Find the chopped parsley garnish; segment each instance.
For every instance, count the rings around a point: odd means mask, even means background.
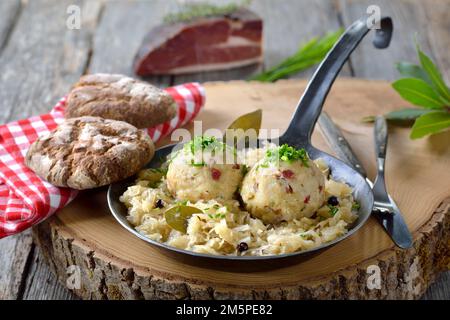
[[[284,144],[274,149],[270,149],[266,151],[266,162],[260,165],[262,167],[267,167],[269,162],[280,160],[286,162],[291,163],[295,161],[301,161],[305,167],[309,167],[309,156],[304,148],[298,149],[295,148],[286,144]]]
[[[208,214],[208,217],[212,219],[222,219],[226,217],[226,214],[224,213],[215,213],[217,214],[212,215],[214,214]]]
[[[226,145],[219,141],[214,137],[212,136],[197,136],[187,144],[187,146],[190,150],[192,154],[194,154],[198,151],[201,151],[206,149],[210,149],[214,150],[219,148],[223,150],[225,146]]]
[[[329,205],[327,206],[329,207],[331,216],[335,216],[335,215],[339,210],[339,208],[335,206]]]
[[[195,163],[194,159],[191,159],[191,165],[195,167],[201,167],[206,166],[206,163],[202,161],[203,162]]]
[[[353,202],[352,206],[352,210],[358,210],[360,209],[360,205],[359,203],[355,201],[356,202]]]
[[[191,153],[192,155],[197,157],[201,151],[203,159],[203,152],[210,152],[212,156],[225,156],[225,150],[231,151],[235,158],[237,154],[236,150],[231,148],[227,145],[216,138],[212,136],[197,136],[184,146],[184,150]],[[202,167],[208,165],[203,161],[191,159],[191,166]]]

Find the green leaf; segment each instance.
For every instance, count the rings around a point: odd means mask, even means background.
[[[228,127],[227,129],[234,130],[241,129],[245,131],[251,129],[253,129],[258,133],[261,127],[262,117],[262,109],[258,109],[254,111],[243,115],[234,120]]]
[[[318,59],[314,60],[310,60],[300,61],[298,63],[294,63],[281,68],[281,67],[276,70],[273,71],[265,76],[264,79],[267,82],[273,82],[279,79],[285,78],[292,74],[294,74],[303,70],[307,69],[307,68],[320,62],[323,59]]]
[[[434,111],[425,114],[419,117],[415,122],[412,128],[410,136],[411,139],[417,139],[426,136],[426,135],[436,133],[445,129],[450,128],[450,113],[446,111]]]
[[[424,81],[420,79],[410,78],[406,78],[395,81],[392,85],[395,90],[406,100],[412,103],[412,104],[432,109],[441,109],[445,106],[438,95],[431,86]]]
[[[204,212],[198,208],[190,206],[183,204],[178,204],[166,210],[164,214],[166,222],[172,229],[179,231],[186,234],[187,225],[187,221],[193,214],[200,213]]]
[[[299,47],[298,53],[304,54],[308,52],[308,51],[312,49],[316,46],[317,46],[318,40],[318,39],[316,36],[309,41],[303,45]]]
[[[384,115],[385,119],[389,121],[407,122],[412,121],[416,119],[420,116],[427,113],[434,111],[432,110],[427,109],[409,108],[406,108],[398,110],[392,111]],[[370,115],[362,118],[361,121],[367,123],[371,123],[375,121],[376,116],[374,115]]]
[[[239,141],[246,138],[246,131],[251,130],[251,129],[255,130],[256,138],[258,137],[259,131],[261,127],[262,117],[262,109],[257,109],[257,110],[243,115],[234,120],[232,124],[229,125],[223,137],[224,142],[228,142],[228,139],[233,139],[233,144],[236,148],[239,142]]]
[[[427,73],[418,65],[407,62],[400,62],[396,64],[396,67],[400,74],[405,77],[410,78],[415,78],[424,80],[426,82],[431,85],[432,83]]]
[[[396,110],[388,113],[383,116],[388,120],[395,121],[411,121],[416,119],[422,115],[433,111],[431,110],[422,109],[414,108],[406,108],[404,109]]]
[[[343,30],[339,29],[338,31],[330,33],[321,38],[314,38],[310,40],[305,44],[301,46],[297,52],[274,67],[266,71],[252,77],[248,80],[255,80],[265,82],[273,82],[280,79],[285,78],[291,75],[307,69],[321,62],[342,34]]]
[[[419,46],[417,46],[418,56],[419,54],[419,59],[423,69],[427,72],[428,75],[431,80],[433,85],[439,94],[443,97],[448,104],[450,100],[450,90],[447,86],[443,80],[441,75],[438,69],[431,59],[424,53],[421,50]]]
[[[298,58],[301,54],[303,56],[303,60],[307,60],[309,55],[310,56],[316,56],[318,51],[317,47],[319,42],[318,38],[315,37],[300,47],[295,55],[291,56],[287,58],[279,64],[278,64],[276,68],[280,68],[288,66],[297,62],[298,62]],[[270,73],[270,70],[267,72],[265,73]]]

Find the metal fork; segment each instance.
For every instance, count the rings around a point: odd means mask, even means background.
[[[388,233],[398,246],[405,248],[411,247],[412,243],[412,236],[408,229],[406,224],[398,207],[395,202],[386,190],[385,175],[385,162],[387,146],[388,133],[386,119],[382,116],[377,116],[374,125],[375,147],[375,151],[377,159],[377,176],[373,185],[374,201],[374,209],[373,214],[377,220],[381,223]]]
[[[385,161],[387,146],[387,139],[388,135],[387,130],[387,125],[385,119],[381,116],[377,116],[375,122],[374,126],[375,148],[376,157],[377,165],[377,175],[374,183],[372,187],[375,197],[374,205],[375,209],[382,213],[393,213],[394,209],[392,205],[391,198],[388,194],[386,187],[385,178]]]
[[[327,112],[323,112],[319,118],[319,122],[321,130],[338,157],[352,166],[365,178],[368,184],[372,187],[374,196],[374,205],[372,214],[383,227],[396,245],[402,248],[409,248],[412,244],[412,237],[403,218],[400,210],[386,189],[385,178],[385,160],[386,156],[388,132],[387,131],[387,123],[383,117],[377,117],[374,125],[375,148],[377,159],[377,169],[378,173],[374,184],[369,180],[363,167],[340,130],[326,113]]]

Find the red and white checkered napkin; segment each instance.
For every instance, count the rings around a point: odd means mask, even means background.
[[[21,120],[0,126],[0,238],[20,232],[42,221],[66,205],[75,198],[78,192],[69,188],[62,188],[54,186],[40,178],[24,164],[24,157],[31,143],[35,141],[38,137],[55,129],[64,119],[65,98],[62,98],[50,113]],[[197,83],[189,83],[165,89],[175,100],[178,105],[177,116],[170,121],[152,128],[147,129],[150,136],[155,142],[170,133],[175,129],[187,123],[195,117],[203,106],[205,99],[203,87]]]

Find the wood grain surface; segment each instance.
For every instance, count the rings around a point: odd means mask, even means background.
[[[179,10],[180,4],[175,0],[151,1],[154,6],[140,1],[113,1],[93,0],[83,1],[35,0],[31,1],[1,0],[0,7],[3,18],[0,22],[0,117],[1,123],[48,111],[57,100],[81,74],[91,71],[121,72],[131,74],[131,58],[136,47],[149,27],[159,22],[161,10]],[[266,68],[292,53],[299,44],[314,36],[348,25],[352,19],[364,14],[369,3],[380,5],[382,14],[394,12],[395,24],[394,41],[389,49],[383,52],[383,56],[373,56],[370,40],[365,40],[352,56],[346,75],[389,80],[398,77],[392,65],[399,60],[408,59],[416,62],[412,42],[408,42],[414,33],[418,32],[423,48],[435,59],[448,83],[450,79],[450,58],[448,54],[450,47],[450,0],[372,1],[326,0],[318,2],[314,0],[291,1],[257,0],[250,5],[265,19],[265,63],[261,66],[226,71],[148,80],[161,86],[193,80],[202,81],[215,80],[244,79],[253,73]],[[41,251],[30,241],[30,231],[0,240],[0,270],[5,270],[0,276],[0,298],[13,298],[41,299],[50,297],[64,299],[70,297],[71,293],[61,287],[42,260]],[[70,30],[65,27],[66,9],[69,4],[81,5],[82,11],[82,30]],[[424,298],[450,299],[449,273],[447,273],[425,294]],[[295,77],[308,77],[312,70],[300,73]],[[45,282],[46,290],[38,290]]]
[[[388,188],[401,209],[407,224],[414,236],[414,247],[406,251],[396,248],[381,226],[372,218],[355,234],[331,248],[298,263],[267,270],[261,266],[251,271],[243,271],[245,266],[214,268],[210,262],[200,267],[187,264],[144,242],[122,228],[111,215],[107,206],[105,190],[87,191],[35,231],[35,236],[61,280],[66,281],[66,267],[76,265],[82,269],[82,287],[73,291],[84,298],[132,299],[137,298],[252,298],[259,297],[303,299],[307,298],[336,299],[357,298],[392,298],[396,299],[415,298],[421,296],[435,276],[447,267],[450,257],[448,245],[450,238],[450,192],[448,188],[450,159],[450,131],[433,136],[430,140],[409,140],[407,128],[390,128],[386,173]],[[204,130],[210,128],[225,129],[235,117],[259,108],[263,110],[262,128],[285,131],[298,99],[308,82],[291,80],[268,84],[237,81],[205,84],[207,99],[205,108],[198,116]],[[372,179],[375,174],[375,158],[371,125],[360,122],[366,114],[380,114],[403,107],[403,101],[391,88],[388,82],[341,79],[334,86],[324,108],[341,128]],[[381,290],[369,290],[366,286],[367,276],[366,269],[371,263],[382,268]],[[312,139],[315,146],[332,153],[317,129]],[[128,274],[129,287],[121,285],[124,272]],[[413,290],[408,290],[406,280],[410,275]],[[418,272],[411,274],[415,264]],[[136,288],[130,291],[131,284]]]
[[[69,0],[57,1],[45,1],[29,1],[18,7],[10,4],[9,9],[10,13],[2,11],[6,17],[17,16],[18,20],[11,25],[8,36],[4,38],[5,44],[0,56],[0,81],[2,88],[0,92],[0,122],[4,123],[48,111],[57,100],[68,91],[73,83],[85,72],[89,57],[91,38],[96,27],[97,17],[101,6],[99,1],[75,1],[86,13],[84,27],[80,30],[68,30],[65,26],[65,14],[67,6],[75,2]],[[30,277],[29,271],[35,262],[42,263],[42,259],[33,259],[40,252],[31,244],[29,231],[15,237],[11,237],[0,241],[0,251],[2,256],[0,266],[5,266],[1,276],[16,280],[19,284],[0,281],[0,287],[5,286],[6,290],[0,290],[0,296],[5,294],[5,298],[23,298],[24,291],[34,283],[39,287],[48,275],[48,271],[37,279]],[[2,1],[2,6],[9,2],[13,4],[13,0]],[[58,284],[53,277],[53,284]],[[35,298],[42,297],[36,294]]]

